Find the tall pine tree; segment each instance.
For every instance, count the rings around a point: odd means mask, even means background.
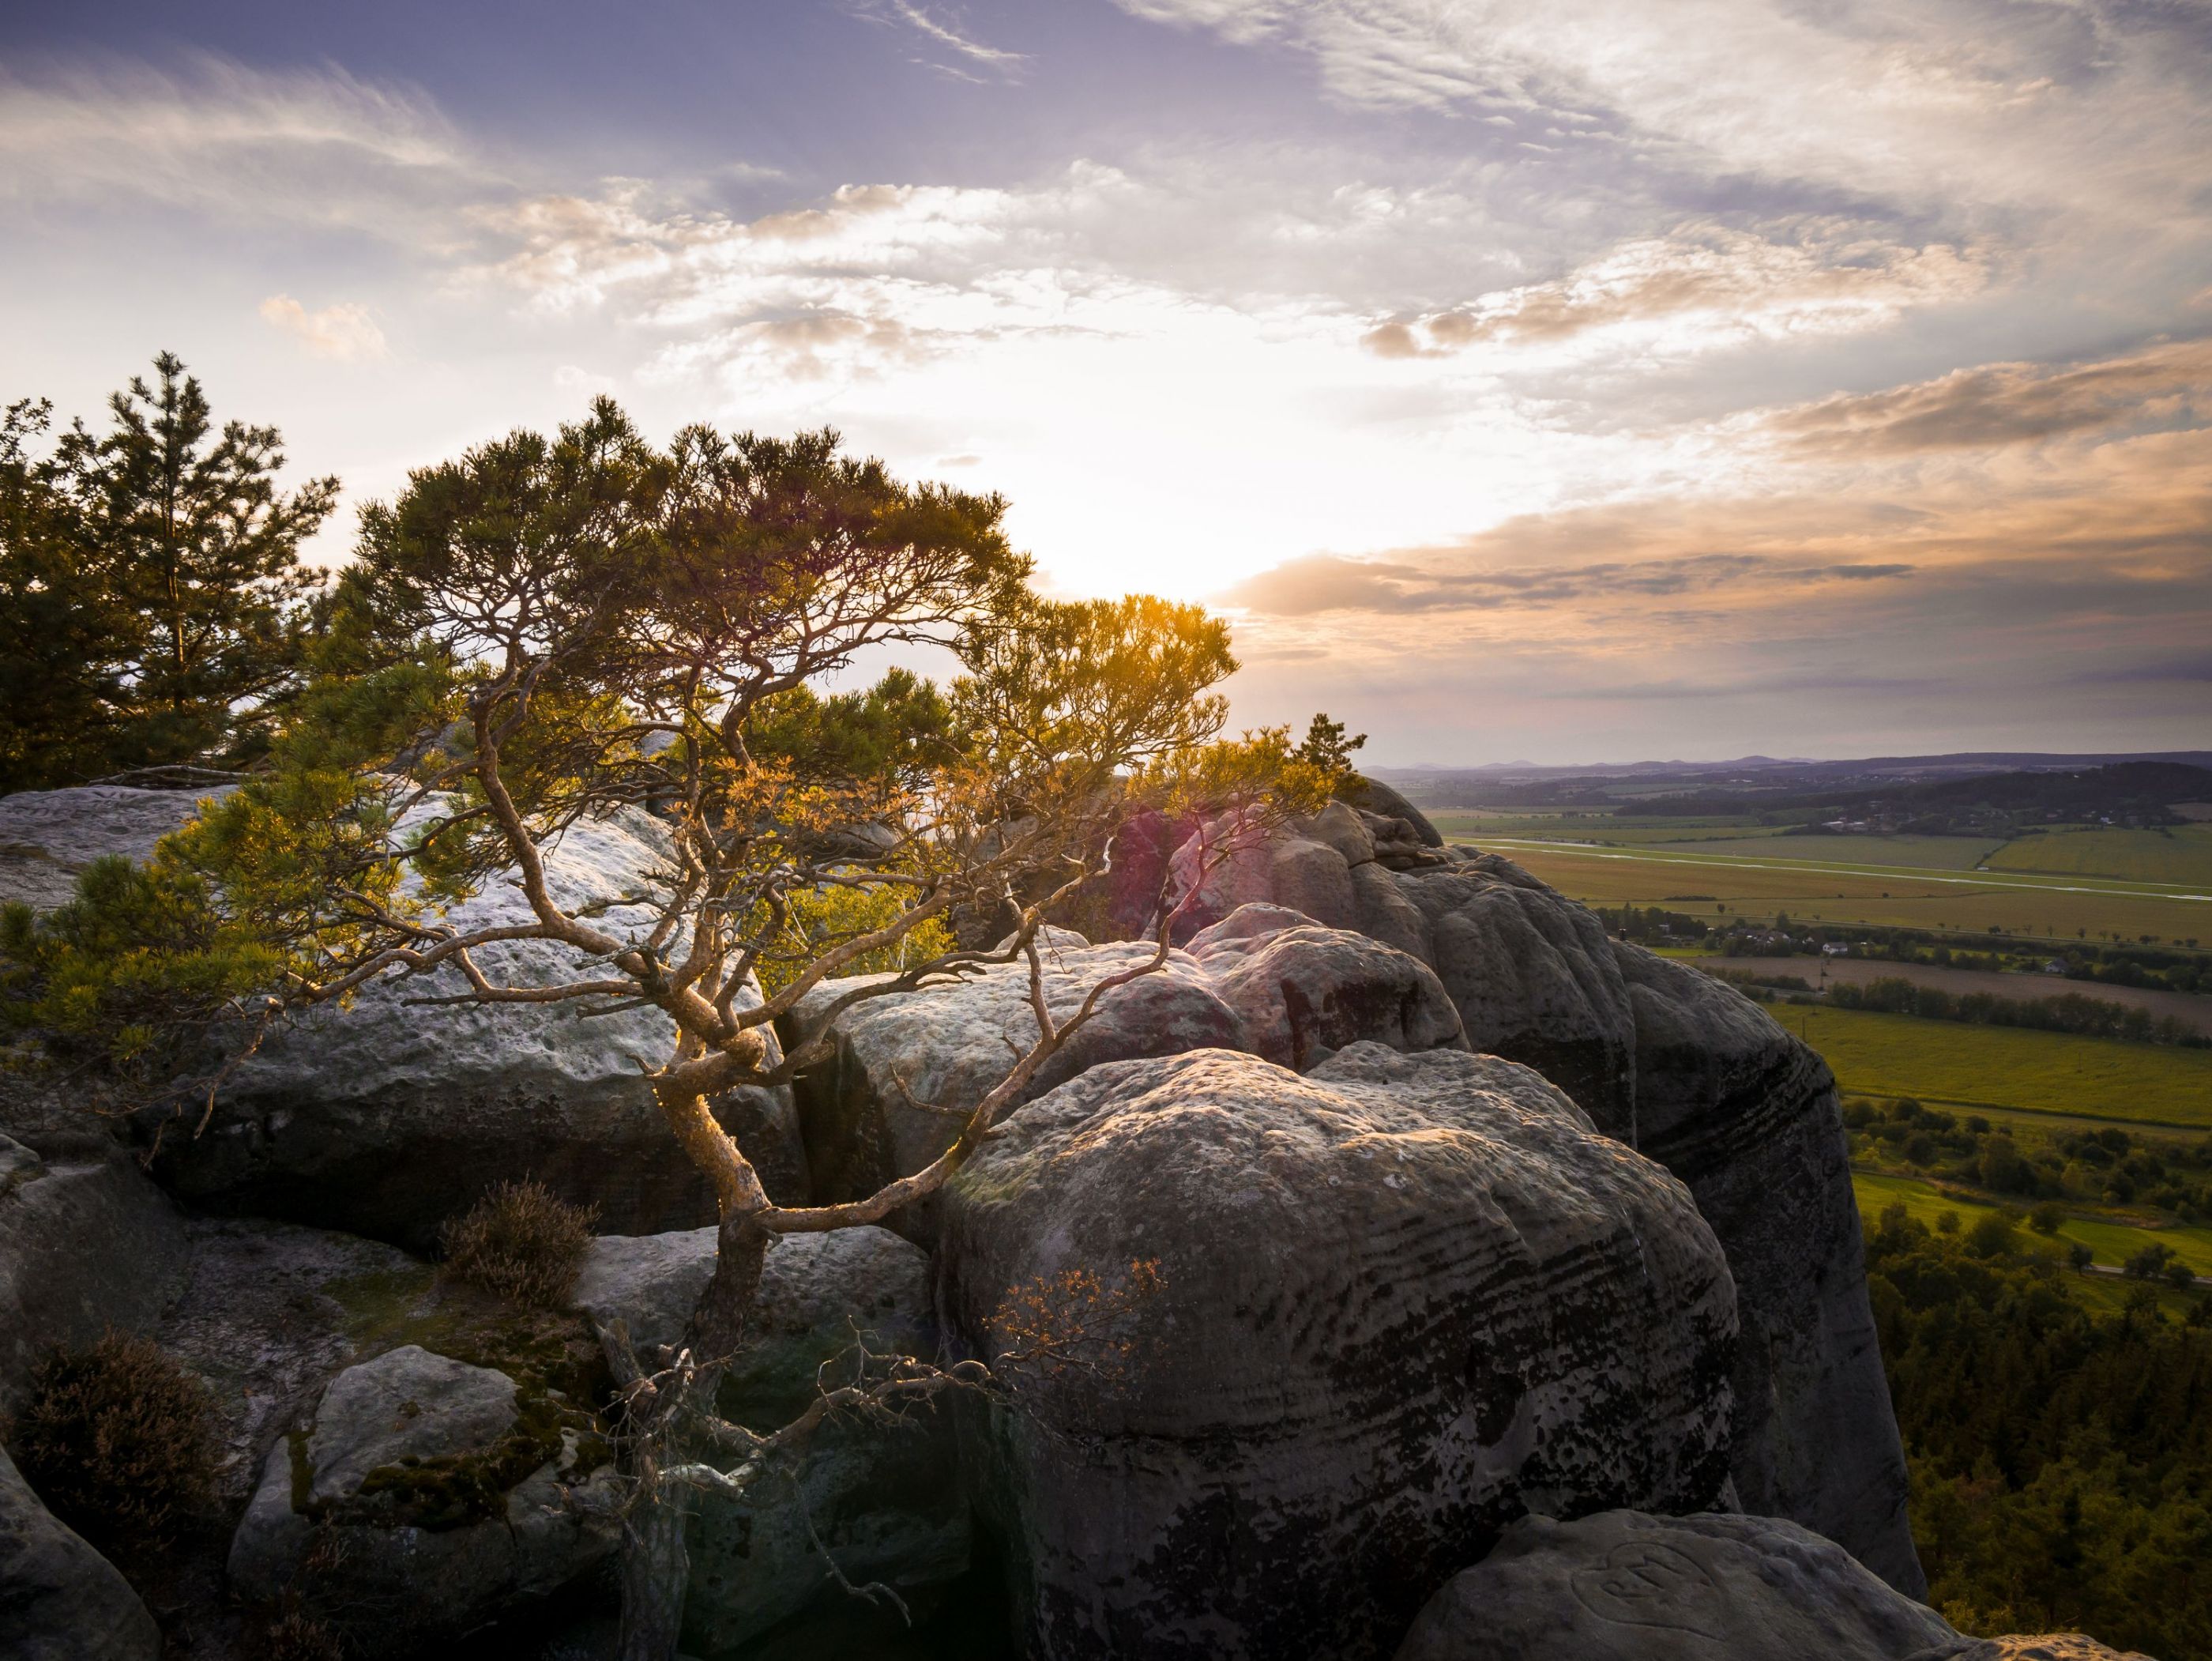
[[[63,441],[57,457],[82,520],[82,533],[107,583],[106,611],[118,621],[127,708],[107,754],[115,767],[249,758],[264,744],[269,715],[296,682],[301,626],[317,576],[299,563],[299,548],[335,508],[337,480],[312,479],[290,496],[279,494],[274,478],[284,463],[278,430],[229,421],[217,432],[202,386],[172,353],[155,359],[155,385],[137,377],[110,400],[111,431],[97,438],[79,423]]]

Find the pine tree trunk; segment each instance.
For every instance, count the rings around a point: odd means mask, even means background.
[[[661,1487],[655,1477],[651,1491],[642,1490],[624,1530],[622,1574],[621,1661],[674,1661],[678,1656],[689,1579],[683,1495]]]
[[[623,1536],[621,1661],[676,1661],[688,1585],[684,1494],[660,1478],[661,1469],[684,1457],[690,1402],[677,1402],[638,1439],[632,1475],[639,1485]],[[755,1304],[770,1236],[747,1214],[732,1214],[720,1224],[716,1268],[694,1312],[685,1340],[700,1360],[690,1398],[701,1410],[710,1409],[726,1366],[741,1339]]]

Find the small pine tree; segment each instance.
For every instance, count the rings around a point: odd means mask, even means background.
[[[1294,753],[1297,760],[1322,770],[1332,778],[1341,779],[1353,771],[1351,756],[1366,743],[1366,734],[1346,737],[1346,724],[1330,719],[1324,712],[1317,712],[1312,718],[1305,737]]]

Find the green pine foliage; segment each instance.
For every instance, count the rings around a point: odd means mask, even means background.
[[[2161,1314],[2158,1293],[2141,1286],[2122,1315],[2097,1317],[2081,1305],[2057,1258],[1994,1215],[1963,1232],[1936,1234],[1893,1206],[1868,1233],[1869,1287],[1911,1475],[1913,1531],[1930,1579],[1930,1600],[1965,1631],[2087,1630],[2118,1649],[2140,1649],[2172,1661],[2212,1658],[2212,1332],[2202,1300],[2183,1323]]]
[[[109,400],[109,429],[102,435],[78,423],[43,448],[52,411],[46,401],[20,400],[0,413],[0,791],[64,786],[117,770],[199,762],[249,764],[265,750],[271,727],[298,686],[317,575],[300,563],[300,549],[336,506],[337,481],[315,478],[288,496],[275,484],[284,459],[277,429],[230,421],[217,428],[205,391],[172,354],[156,358],[153,382],[137,377]]]

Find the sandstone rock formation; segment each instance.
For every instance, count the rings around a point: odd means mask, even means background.
[[[185,1235],[174,1206],[121,1152],[96,1135],[87,1135],[50,1159],[0,1135],[0,1417],[17,1406],[32,1370],[49,1347],[88,1345],[111,1329],[143,1332],[153,1326],[182,1287],[186,1257]]]
[[[1368,776],[1358,775],[1341,794],[1351,800],[1355,806],[1385,818],[1398,819],[1409,826],[1421,843],[1434,849],[1443,846],[1443,837],[1428,818],[1394,787]]]
[[[1530,1065],[1575,1098],[1604,1132],[1637,1147],[1687,1181],[1729,1257],[1742,1307],[1735,1475],[1741,1504],[1801,1522],[1837,1540],[1908,1596],[1926,1589],[1906,1523],[1905,1471],[1865,1291],[1859,1230],[1836,1092],[1826,1067],[1747,998],[1693,970],[1607,939],[1597,918],[1503,858],[1462,849],[1435,861],[1410,865],[1377,843],[1375,860],[1346,866],[1363,930],[1427,962],[1450,995],[1471,1047]],[[1204,916],[1225,897],[1291,904],[1276,885],[1334,891],[1334,876],[1316,877],[1316,856],[1358,844],[1316,820],[1218,869],[1198,910]]]
[[[1735,1514],[1657,1517],[1618,1509],[1564,1524],[1537,1514],[1514,1524],[1483,1561],[1454,1577],[1423,1607],[1395,1661],[1986,1661],[1990,1646],[1957,1634],[1938,1614],[1895,1591],[1830,1541],[1784,1519]]]
[[[201,800],[224,792],[148,789],[114,785],[96,785],[47,791],[21,792],[0,797],[0,904],[21,900],[41,910],[60,905],[72,897],[76,874],[100,857],[116,855],[143,861],[161,838],[196,817]]]
[[[1753,1512],[1788,1517],[1840,1543],[1899,1591],[1917,1597],[1926,1590],[1907,1520],[1905,1471],[1865,1282],[1861,1230],[1833,1080],[1824,1062],[1742,995],[1691,967],[1623,944],[1615,950],[1635,1013],[1638,1120],[1643,1151],[1685,1180],[1727,1251],[1737,1287],[1741,1333],[1735,1381],[1737,1424],[1732,1469],[1741,1505]]]
[[[1250,1056],[1214,1050],[1097,1066],[1017,1112],[948,1189],[941,1267],[943,1305],[973,1354],[1042,1355],[1001,1362],[1016,1400],[981,1436],[987,1507],[1009,1545],[1024,1642],[1037,1656],[1371,1656],[1385,1653],[1441,1579],[1523,1508],[1710,1506],[1725,1482],[1735,1299],[1722,1253],[1679,1182],[1594,1129],[1587,1115],[1528,1068],[1448,1050],[1413,1056],[1358,1043],[1301,1077]],[[1072,1334],[1066,1366],[1038,1348],[1037,1328]]]
[[[3,1448],[0,1450],[0,1651],[12,1661],[155,1661],[162,1649],[160,1630],[143,1602],[105,1558],[51,1514],[24,1481]]]
[[[325,1391],[308,1428],[275,1447],[232,1546],[228,1570],[232,1587],[248,1600],[273,1601],[288,1592],[362,1630],[374,1630],[383,1652],[398,1653],[460,1637],[571,1583],[613,1552],[619,1535],[607,1445],[596,1436],[588,1412],[545,1393],[524,1399],[512,1377],[405,1345],[341,1372]]]
[[[686,1608],[686,1645],[702,1653],[720,1653],[751,1640],[825,1595],[825,1549],[851,1582],[886,1584],[910,1600],[963,1574],[969,1566],[971,1525],[950,1415],[922,1411],[896,1425],[869,1422],[829,1426],[817,1434],[796,1473],[764,1480],[745,1505],[709,1494],[697,1500],[688,1540],[692,1575]],[[873,1349],[933,1359],[938,1348],[927,1257],[912,1244],[882,1228],[786,1238],[768,1253],[757,1308],[719,1401],[724,1415],[763,1433],[796,1418],[863,1333]],[[599,1323],[622,1318],[637,1346],[675,1343],[712,1271],[716,1233],[712,1228],[659,1236],[595,1240],[570,1298],[573,1305]]]
[[[1322,928],[1303,915],[1269,905],[1248,905],[1192,939],[1188,950],[1243,1024],[1245,1049],[1301,1073],[1352,1042],[1373,1041],[1405,1052],[1465,1046],[1458,1015],[1438,978],[1419,960],[1357,933]]]
[[[1430,949],[1425,958],[1451,995],[1473,1047],[1534,1067],[1582,1104],[1607,1132],[1635,1142],[1635,1038],[1632,1013],[1610,942],[1599,919],[1507,862],[1486,855],[1431,868],[1391,873],[1391,879],[1423,918]]]
[[[227,1451],[220,1484],[225,1505],[242,1511],[272,1445],[311,1409],[325,1384],[347,1366],[400,1341],[408,1330],[437,1323],[437,1287],[431,1267],[382,1242],[264,1220],[193,1216],[183,1221],[189,1262],[182,1292],[151,1336],[199,1374],[209,1388]]]
[[[1302,1068],[1342,1045],[1365,1038],[1409,1050],[1459,1044],[1458,1019],[1436,977],[1420,963],[1355,933],[1328,928],[1285,906],[1247,906],[1169,955],[1162,968],[1106,995],[1094,1019],[1042,1068],[1018,1100],[1030,1100],[1103,1062],[1173,1055],[1205,1048],[1247,1050]],[[853,1199],[922,1166],[951,1144],[962,1114],[983,1098],[1036,1035],[1025,963],[988,967],[957,984],[866,1001],[831,1018],[829,1012],[854,982],[827,981],[803,999],[787,1027],[794,1046],[829,1029],[836,1045],[830,1061],[802,1078],[796,1091],[818,1198]],[[1154,947],[1140,941],[1088,946],[1079,935],[1054,928],[1044,953],[1046,1003],[1057,1019],[1072,1014],[1096,983],[1150,960]],[[939,1207],[933,1202],[906,1208],[892,1225],[927,1245],[933,1239]]]
[[[787,1024],[793,1045],[811,1041],[828,1024],[835,1039],[830,1060],[803,1077],[795,1089],[817,1198],[826,1202],[861,1197],[896,1177],[919,1169],[950,1144],[957,1129],[957,1116],[978,1104],[1036,1036],[1025,963],[992,967],[955,984],[860,1002],[830,1019],[829,1012],[848,986],[827,981],[804,997]],[[1243,1024],[1194,960],[1176,952],[1162,969],[1109,995],[1095,1019],[1030,1081],[1030,1098],[1100,1062],[1243,1044]],[[1148,960],[1153,948],[1136,941],[1091,946],[1066,931],[1056,931],[1042,952],[1046,1003],[1057,1019],[1071,1015],[1097,981]],[[934,1203],[908,1208],[890,1221],[901,1232],[927,1244],[934,1233]]]
[[[671,1026],[657,1011],[638,1008],[592,1015],[582,1004],[426,1007],[422,1001],[460,989],[458,970],[416,980],[390,977],[363,988],[350,1007],[312,1010],[270,1038],[236,1074],[204,1135],[167,1135],[157,1171],[180,1196],[210,1209],[283,1218],[428,1248],[439,1226],[498,1180],[534,1176],[568,1197],[599,1206],[601,1227],[643,1232],[705,1223],[714,1214],[705,1181],[675,1152],[642,1074],[666,1058]],[[617,903],[639,892],[660,860],[660,830],[647,815],[630,810],[573,826],[549,848],[548,874],[562,903],[608,902],[602,927],[641,927],[643,909]],[[753,1154],[778,1198],[804,1199],[808,1185],[789,1093],[741,1090],[716,1104],[718,1115]],[[483,947],[479,958],[492,978],[537,985],[574,976],[576,966],[563,949],[526,940]],[[458,927],[520,919],[527,907],[517,891],[495,878],[448,916]]]

